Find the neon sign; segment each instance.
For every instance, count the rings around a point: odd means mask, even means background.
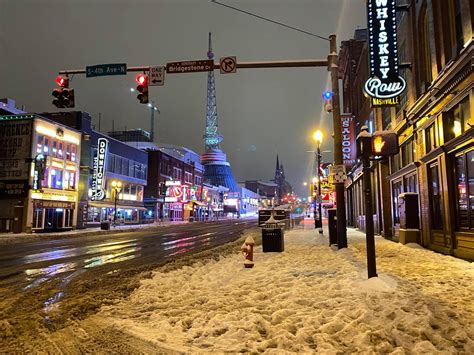
[[[368,0],[368,18],[369,40],[369,52],[371,77],[366,82],[364,88],[366,94],[373,98],[382,99],[387,99],[396,97],[402,93],[406,87],[406,81],[399,74],[397,51],[396,17],[395,8],[395,0]]]
[[[105,170],[108,152],[108,140],[104,138],[98,138],[98,146],[96,154],[93,160],[93,171],[91,188],[92,192],[91,200],[102,200],[106,197],[105,188]]]

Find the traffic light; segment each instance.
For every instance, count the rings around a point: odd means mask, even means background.
[[[137,84],[138,82],[137,91],[140,93],[137,95],[137,99],[143,104],[147,104],[149,102],[148,85],[148,76],[145,74],[138,74],[136,78]]]
[[[61,108],[73,108],[75,105],[74,90],[69,88],[69,78],[60,75],[56,78],[56,82],[60,88],[53,89],[52,95],[54,98],[52,102],[56,107]]]
[[[398,137],[396,133],[392,131],[381,131],[375,132],[372,136],[372,156],[391,156],[396,154],[399,152]]]
[[[332,91],[328,90],[325,90],[322,95],[323,99],[325,102],[325,109],[328,113],[332,112],[332,99],[333,95]]]

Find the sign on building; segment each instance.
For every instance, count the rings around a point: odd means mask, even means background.
[[[98,144],[97,151],[93,159],[93,170],[91,187],[92,193],[91,200],[102,200],[106,197],[105,182],[105,176],[108,152],[108,147],[109,143],[107,139],[103,138],[98,138]]]
[[[345,114],[341,114],[342,132],[342,150],[344,166],[345,165],[350,168],[356,163],[356,148],[355,123],[355,119],[353,115],[349,113]]]
[[[366,82],[364,88],[366,94],[372,98],[372,103],[381,106],[394,105],[398,100],[398,96],[406,89],[406,81],[399,74],[399,66],[397,52],[396,16],[395,1],[391,0],[368,0],[367,5],[369,40],[369,55],[370,77]]]
[[[31,157],[31,142],[33,133],[32,130],[33,121],[17,120],[12,121],[2,121],[0,124],[0,181],[27,181],[29,178],[29,165],[28,161]]]

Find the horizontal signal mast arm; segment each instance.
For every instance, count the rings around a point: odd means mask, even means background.
[[[267,61],[245,62],[237,62],[237,68],[273,68],[296,67],[327,67],[329,61],[325,60],[286,60],[282,61]],[[220,69],[220,63],[214,64],[214,69]]]
[[[247,69],[254,68],[274,68],[297,67],[327,67],[329,61],[325,60],[286,60],[282,61],[266,61],[244,62],[237,62],[237,68]],[[83,74],[87,73],[85,69],[77,69],[75,70],[62,70],[58,73],[64,75],[73,74]],[[136,67],[127,67],[127,72],[141,72],[150,70],[150,66],[140,66]],[[214,63],[214,69],[220,69],[220,63]]]

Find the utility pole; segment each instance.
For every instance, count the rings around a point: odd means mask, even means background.
[[[154,101],[152,101],[151,104],[150,111],[151,109],[150,122],[150,141],[153,142],[154,140],[154,116],[155,108]]]
[[[334,139],[334,160],[335,166],[343,166],[342,144],[341,129],[342,128],[340,114],[339,92],[338,73],[337,59],[336,36],[334,33],[329,36],[330,42],[330,53],[328,56],[328,69],[331,73],[332,93],[333,91],[332,104]],[[345,209],[344,182],[338,182],[334,182],[336,194],[337,235],[338,249],[347,248],[346,216]]]
[[[317,167],[318,187],[318,192],[317,196],[318,202],[318,208],[319,220],[318,224],[319,230],[319,234],[323,234],[322,217],[322,203],[321,182],[321,178],[322,178],[320,169],[321,165],[321,159],[320,144],[318,144],[317,149]]]

